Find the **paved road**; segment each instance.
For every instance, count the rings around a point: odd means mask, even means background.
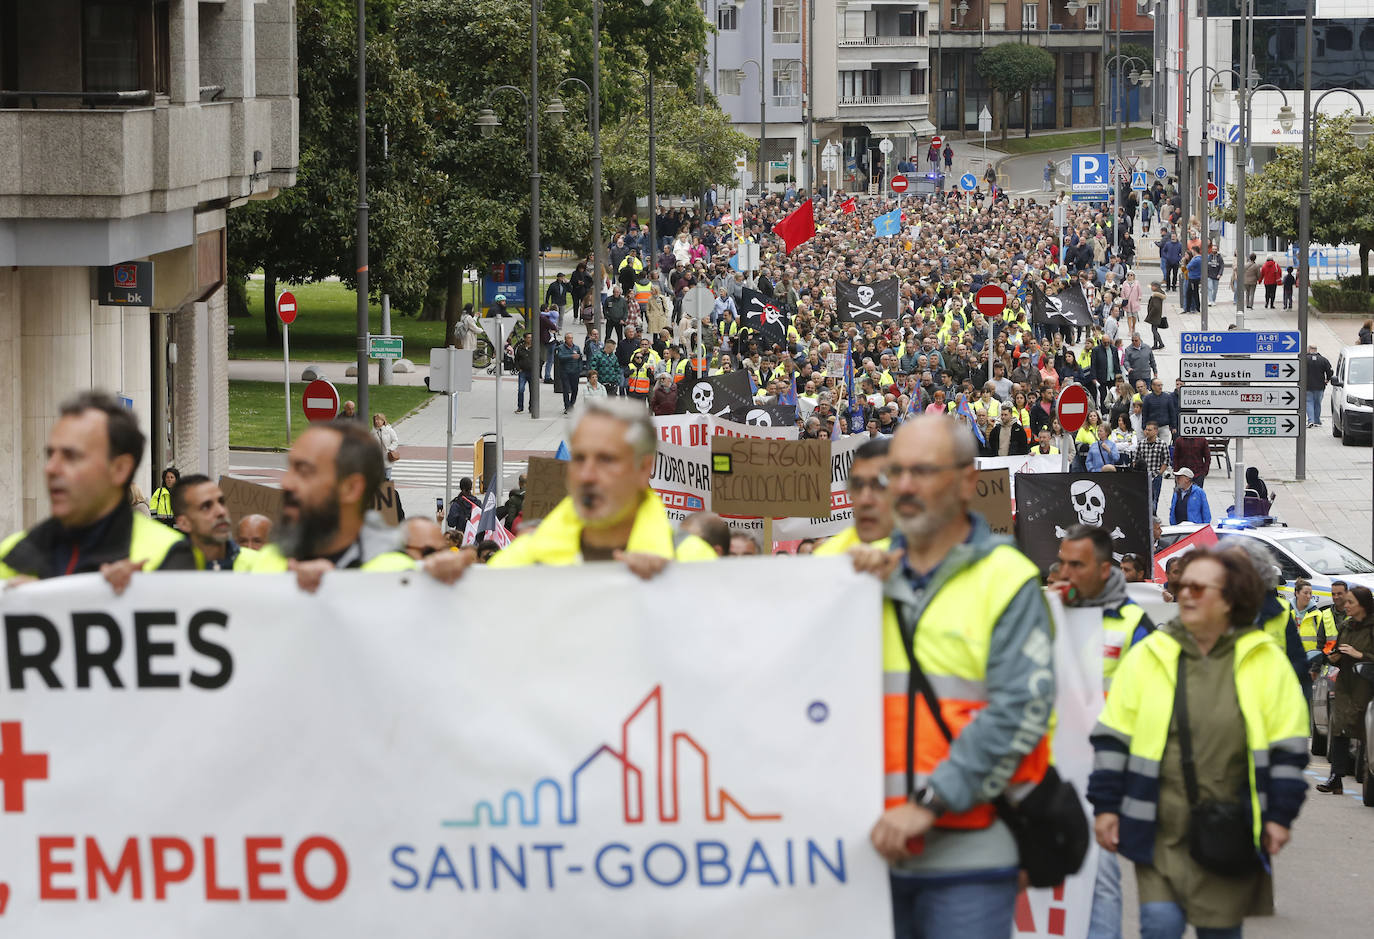
[[[1368,893],[1368,864],[1374,840],[1374,808],[1364,807],[1352,780],[1347,778],[1345,795],[1322,794],[1309,787],[1307,800],[1293,830],[1293,840],[1275,862],[1275,916],[1247,920],[1244,929],[1247,939],[1290,939],[1301,936],[1350,937],[1368,934],[1374,902]],[[1125,895],[1124,936],[1139,936],[1138,911],[1134,874],[1128,863],[1123,869],[1123,891]],[[1307,775],[1311,784],[1324,780],[1330,771],[1326,759],[1313,756]]]

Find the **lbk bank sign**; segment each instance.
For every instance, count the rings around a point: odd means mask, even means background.
[[[153,263],[139,261],[96,268],[96,301],[102,305],[151,307],[153,299]]]

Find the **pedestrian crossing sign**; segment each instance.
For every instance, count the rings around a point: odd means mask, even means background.
[[[1139,191],[1144,191],[1148,188],[1147,175],[1144,171],[1137,171],[1132,173],[1131,189]]]

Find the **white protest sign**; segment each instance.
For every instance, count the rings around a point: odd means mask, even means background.
[[[0,592],[5,631],[0,718],[7,764],[0,843],[3,934],[39,939],[89,936],[220,939],[250,936],[533,936],[556,927],[570,936],[631,937],[883,936],[891,933],[887,873],[867,837],[883,806],[878,581],[854,574],[845,558],[735,560],[739,575],[797,583],[826,583],[827,591],[744,592],[732,598],[732,617],[701,617],[701,599],[720,587],[713,565],[675,565],[647,584],[618,564],[505,571],[474,567],[453,589],[416,574],[329,573],[316,595],[303,594],[288,575],[140,574],[121,598],[94,574]],[[624,610],[652,610],[654,616],[606,615],[608,595]]]
[[[1054,652],[1057,721],[1053,740],[1053,761],[1060,777],[1074,785],[1091,825],[1092,809],[1086,800],[1087,782],[1093,766],[1093,751],[1089,738],[1103,705],[1102,678],[1103,629],[1101,609],[1064,609],[1056,592],[1045,591],[1055,625]],[[1017,939],[1083,939],[1088,931],[1096,873],[1097,848],[1090,837],[1090,850],[1081,869],[1059,888],[1028,890],[1018,898],[1015,923]]]
[[[1057,473],[1062,471],[1062,458],[1059,454],[1051,455],[1030,454],[1025,456],[985,457],[976,458],[977,469],[990,469],[1005,468],[1009,470],[1010,482],[1010,495],[1014,506],[1015,494],[1015,478],[1018,473]]]

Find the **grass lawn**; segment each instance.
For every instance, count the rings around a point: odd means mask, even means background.
[[[283,386],[281,382],[229,381],[230,447],[286,448],[285,411],[283,401]],[[384,412],[393,425],[434,396],[424,387],[390,385],[384,386],[370,385],[369,397],[372,410]],[[300,406],[306,383],[292,383],[292,435],[299,435],[309,424]]]
[[[1026,137],[1010,135],[1004,144],[993,137],[989,137],[989,146],[1010,154],[1024,154],[1087,146],[1095,146],[1100,140],[1100,131],[1095,129],[1090,131],[1063,133]],[[1147,128],[1128,127],[1123,132],[1122,141],[1148,139],[1152,132]],[[1107,137],[1109,150],[1115,138],[1115,131],[1109,128]]]
[[[297,298],[299,316],[288,331],[292,361],[351,361],[355,360],[356,293],[339,282],[319,282],[305,285],[279,284],[278,290],[290,290]],[[267,341],[263,317],[263,281],[249,280],[248,285],[248,304],[252,318],[237,318],[230,321],[236,328],[229,357],[241,359],[281,359],[281,341]],[[403,315],[393,306],[391,318],[392,334],[404,336],[404,356],[418,363],[428,363],[430,348],[444,346],[444,321],[427,322]],[[374,335],[381,334],[381,310],[379,302],[370,305],[370,330]],[[472,301],[477,285],[465,285],[464,301]]]

